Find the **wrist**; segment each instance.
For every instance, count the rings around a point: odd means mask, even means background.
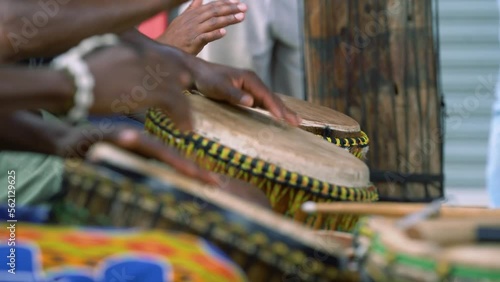
[[[193,79],[197,77],[204,67],[205,61],[195,56],[182,51],[180,52],[182,53],[181,57],[184,63],[193,76]]]
[[[53,92],[55,96],[59,103],[58,104],[59,106],[56,113],[66,113],[70,110],[73,105],[74,101],[74,97],[76,90],[75,84],[73,79],[70,74],[63,70],[51,70],[51,77],[53,78],[54,84],[53,84],[56,88]]]
[[[69,111],[66,118],[68,122],[73,123],[86,119],[89,111],[94,103],[94,95],[95,79],[87,63],[84,59],[85,56],[95,50],[102,47],[112,46],[119,43],[119,38],[113,34],[104,34],[106,35],[94,36],[86,39],[77,46],[74,47],[67,52],[55,58],[51,63],[51,67],[55,70],[66,72],[73,79],[75,90],[74,101],[73,105]]]
[[[14,85],[19,85],[15,88],[3,86],[0,90],[9,103],[17,100],[23,104],[19,109],[33,110],[42,109],[56,115],[63,115],[67,113],[67,109],[73,105],[71,101],[74,93],[73,84],[71,78],[65,76],[63,72],[49,68],[29,69],[25,69],[21,67],[10,68],[8,73],[3,73],[5,80],[10,82]],[[26,83],[27,80],[31,83]]]

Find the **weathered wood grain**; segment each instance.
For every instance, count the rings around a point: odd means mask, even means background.
[[[442,111],[437,79],[437,53],[433,28],[432,0],[304,0],[305,63],[308,98],[310,102],[330,107],[352,117],[359,122],[372,141],[367,161],[382,198],[406,201],[428,201],[442,196]],[[413,181],[428,175],[434,176],[432,182]]]

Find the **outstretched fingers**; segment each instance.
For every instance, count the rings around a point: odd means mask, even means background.
[[[205,24],[206,27],[218,28],[225,27],[220,23],[236,23],[244,19],[244,14],[247,10],[247,6],[243,3],[239,3],[227,0],[222,1],[217,1],[206,4],[198,8],[197,15],[198,13],[197,22],[199,24]],[[226,26],[230,24],[226,24]]]

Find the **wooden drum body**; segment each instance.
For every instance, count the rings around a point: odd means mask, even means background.
[[[163,139],[167,144],[179,148],[184,154],[210,170],[249,182],[264,191],[270,200],[274,210],[317,229],[332,229],[342,231],[351,231],[359,217],[350,215],[337,215],[327,216],[307,215],[300,210],[301,204],[307,201],[323,202],[328,201],[377,201],[377,192],[369,181],[369,171],[364,163],[347,152],[305,131],[278,123],[268,116],[257,112],[214,102],[198,95],[188,95],[192,107],[195,133],[180,133],[162,110],[153,109],[148,112],[146,127],[149,132]]]
[[[469,228],[472,223],[477,224],[481,219],[468,220],[458,220],[452,221],[441,219],[437,219],[427,222],[425,221],[414,226],[411,230],[427,230],[426,225],[431,225],[441,231],[432,230],[436,235],[434,239],[429,238],[425,239],[416,237],[410,230],[406,231],[396,228],[394,221],[382,218],[368,219],[360,228],[360,236],[365,241],[360,241],[358,254],[362,254],[368,250],[360,260],[364,272],[374,281],[389,282],[393,281],[402,282],[410,281],[427,282],[455,281],[459,282],[486,281],[491,282],[500,280],[500,242],[492,243],[477,243],[465,233],[471,233]],[[484,221],[492,223],[492,219]],[[451,240],[446,240],[447,234]],[[496,225],[500,224],[497,220]]]
[[[181,176],[167,168],[162,168],[156,163],[147,163],[130,155],[106,146],[95,148],[89,157],[94,164],[76,163],[68,163],[66,167],[65,186],[66,192],[63,203],[55,213],[57,218],[64,223],[91,224],[125,227],[151,228],[187,232],[204,238],[222,249],[232,260],[243,268],[250,281],[281,281],[285,279],[305,281],[335,281],[342,278],[346,263],[341,245],[331,240],[327,243],[307,228],[261,207],[249,203],[213,187],[206,187],[197,182]],[[79,216],[80,222],[74,222]]]
[[[439,89],[437,29],[434,12],[437,0],[357,0],[304,0],[304,24],[305,60],[308,101],[328,107],[348,115],[358,121],[371,140],[367,161],[371,171],[371,179],[379,191],[380,200],[427,202],[443,197],[443,99]]]

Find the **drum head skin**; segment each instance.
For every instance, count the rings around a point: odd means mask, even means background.
[[[358,123],[350,117],[330,108],[317,105],[308,102],[284,95],[278,94],[286,105],[300,115],[302,119],[300,128],[306,131],[322,137],[329,142],[337,146],[345,149],[358,158],[364,160],[368,152],[369,139],[366,133],[362,132]],[[262,109],[243,107],[246,109],[266,115],[271,116],[268,111]]]
[[[343,132],[359,133],[361,129],[359,123],[352,118],[340,112],[334,110],[330,108],[314,104],[288,96],[283,95],[279,95],[280,97],[287,106],[294,111],[300,114],[302,121],[301,125],[305,127],[317,127],[322,128],[329,127],[331,130]]]

